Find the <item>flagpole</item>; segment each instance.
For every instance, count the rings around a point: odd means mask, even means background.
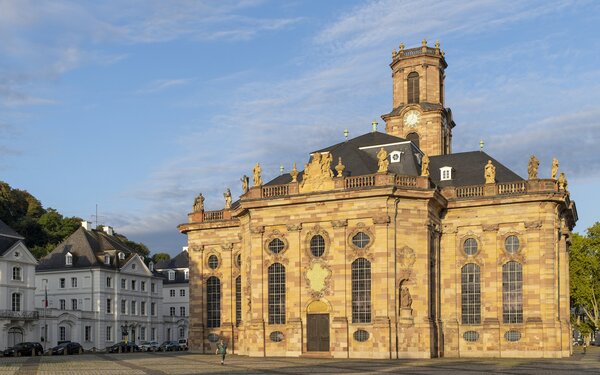
[[[48,301],[47,286],[47,282],[46,280],[45,287],[45,292],[44,311],[44,353],[46,350],[46,343],[48,339],[47,324],[47,311]]]

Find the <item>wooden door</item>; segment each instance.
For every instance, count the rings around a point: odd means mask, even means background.
[[[307,314],[307,351],[330,351],[329,318],[329,314]]]

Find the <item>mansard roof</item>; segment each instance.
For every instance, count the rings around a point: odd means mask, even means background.
[[[40,260],[36,270],[46,270],[70,268],[81,268],[100,267],[117,269],[128,262],[131,257],[138,254],[129,248],[115,237],[98,230],[87,230],[80,226],[76,231],[55,248],[52,252],[47,255]],[[65,266],[66,253],[70,253],[73,257],[72,262],[72,266]],[[104,264],[104,255],[111,255],[111,265]],[[122,251],[125,255],[125,259],[119,259],[117,254]]]
[[[24,237],[23,237],[11,228],[5,223],[0,219],[0,256],[2,256],[18,242],[24,240]]]
[[[159,262],[155,264],[154,268],[158,270],[169,269],[185,268],[189,268],[189,256],[188,251],[184,250],[175,257],[168,260],[164,260]]]

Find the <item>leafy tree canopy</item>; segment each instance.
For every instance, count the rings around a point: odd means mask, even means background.
[[[581,312],[588,319],[586,324],[596,328],[600,328],[600,222],[597,222],[589,228],[584,236],[575,233],[572,237],[572,242],[569,251],[569,257],[571,304],[576,312]]]
[[[168,260],[167,261],[171,259],[171,256],[167,253],[161,252],[153,255],[152,259],[155,264],[161,261],[166,260]]]

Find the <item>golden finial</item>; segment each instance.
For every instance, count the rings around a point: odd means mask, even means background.
[[[401,42],[399,46],[399,48],[400,52],[404,51],[405,45]]]
[[[348,139],[349,132],[347,128],[345,129],[344,130],[344,134],[343,132],[345,139],[346,142]]]
[[[427,46],[427,40],[424,38],[422,41],[422,46]]]
[[[482,138],[479,143],[480,148],[480,152],[483,152],[484,146],[484,142]]]
[[[283,164],[280,164],[280,175],[284,175],[283,174],[285,170]]]
[[[298,173],[296,165],[296,162],[293,163],[293,168],[291,172],[290,173],[291,178],[292,176],[292,181],[290,182],[297,182],[297,177],[299,173]]]
[[[435,48],[438,49],[440,48],[440,44],[439,40],[436,40],[435,44]]]
[[[340,157],[339,156],[338,163],[335,168],[335,169],[337,172],[336,178],[337,177],[342,177],[343,172],[345,168],[345,167],[342,163],[342,158]]]

